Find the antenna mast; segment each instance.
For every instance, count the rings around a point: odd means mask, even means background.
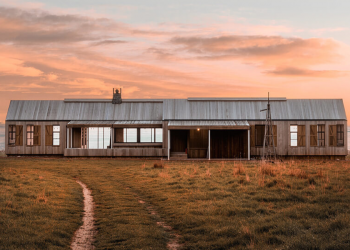
[[[261,110],[262,111],[266,111],[265,131],[264,135],[263,150],[262,160],[268,161],[275,160],[276,160],[276,152],[274,138],[274,132],[277,134],[277,131],[273,131],[273,127],[271,117],[271,112],[269,98],[269,92],[268,94],[268,100],[267,109]]]

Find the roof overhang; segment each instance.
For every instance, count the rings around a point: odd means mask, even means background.
[[[127,120],[125,121],[70,121],[67,125],[67,127],[107,127],[126,128],[141,127],[145,128],[150,127],[162,127],[162,121],[145,121],[131,120]]]
[[[173,121],[169,121],[168,126],[169,129],[216,129],[237,130],[243,130],[251,128],[247,120],[240,121],[232,120],[211,120],[207,121],[197,120],[177,120]]]

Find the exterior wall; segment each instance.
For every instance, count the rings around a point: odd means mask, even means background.
[[[105,156],[109,157],[161,157],[166,156],[167,150],[168,149],[156,148],[116,148],[118,149],[112,148],[114,149],[65,149],[64,152],[64,156],[72,156],[95,157]]]
[[[8,155],[41,155],[39,154],[48,155],[63,155],[66,147],[66,130],[67,122],[57,121],[44,122],[38,121],[6,121],[5,126],[5,153]],[[60,125],[60,146],[45,146],[45,125]],[[8,129],[9,125],[23,125],[23,146],[8,146]],[[41,131],[40,146],[26,146],[26,125],[41,125]]]
[[[344,156],[348,154],[347,147],[347,121],[272,121],[272,125],[277,125],[277,144],[276,151],[278,155],[283,156],[321,156],[325,155],[330,156]],[[290,125],[305,125],[306,133],[306,147],[295,147],[290,146]],[[319,124],[325,124],[325,147],[310,147],[310,125],[316,125]],[[331,147],[329,145],[329,125],[336,125],[339,124],[344,124],[344,146],[340,147],[339,146]],[[263,151],[263,147],[251,147],[251,156],[258,156],[262,155]],[[263,125],[266,122],[262,121],[249,121],[250,125],[254,125],[259,124]]]

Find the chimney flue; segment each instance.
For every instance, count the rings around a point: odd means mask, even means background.
[[[118,89],[114,89],[113,87],[113,96],[112,103],[115,104],[120,104],[122,103],[121,92],[121,87],[118,91]]]

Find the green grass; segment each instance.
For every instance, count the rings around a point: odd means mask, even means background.
[[[156,224],[155,217],[137,200],[141,199],[152,205],[158,212],[160,217],[170,225],[182,236],[180,240],[185,249],[350,249],[350,161],[291,161],[263,166],[260,162],[168,162],[163,170],[152,168],[155,161],[104,159],[51,159],[29,158],[0,158],[0,245],[10,246],[9,248],[25,248],[23,244],[26,240],[32,242],[28,249],[42,246],[49,248],[68,248],[74,230],[78,228],[81,217],[82,196],[80,187],[73,179],[77,177],[89,186],[92,192],[96,205],[96,219],[98,232],[95,244],[97,249],[164,249],[168,240],[166,232]],[[38,222],[47,226],[39,226]]]

